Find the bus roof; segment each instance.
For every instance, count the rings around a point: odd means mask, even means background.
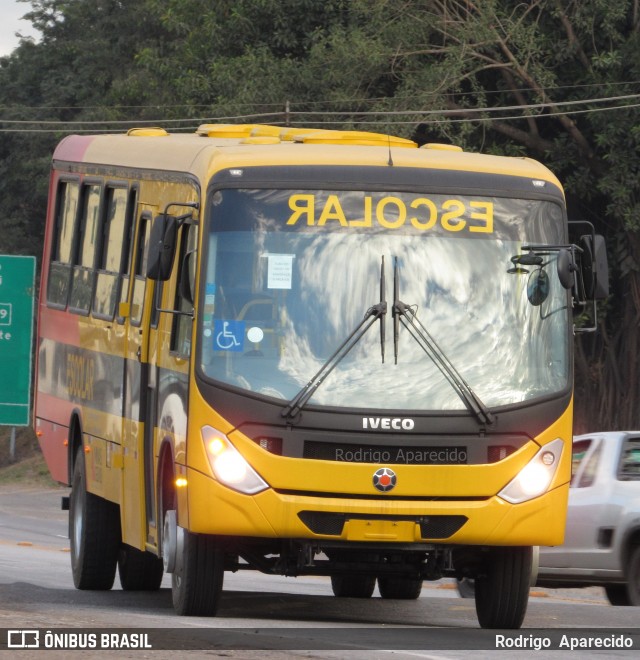
[[[506,175],[546,181],[562,189],[556,176],[538,161],[524,157],[507,157],[465,152],[457,146],[442,144],[428,144],[421,147],[409,140],[383,134],[354,131],[333,131],[252,124],[204,124],[193,134],[169,133],[160,128],[135,128],[124,134],[92,135],[71,135],[62,140],[54,152],[54,167],[64,167],[63,163],[81,163],[117,167],[191,173],[204,182],[218,170],[234,167],[293,165],[387,166],[410,167]]]

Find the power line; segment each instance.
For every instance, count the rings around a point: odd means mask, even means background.
[[[19,125],[29,124],[52,125],[101,125],[105,124],[122,125],[131,124],[131,120],[112,120],[108,119],[104,120],[8,120],[0,119],[0,123],[4,124]],[[160,123],[171,124],[197,121],[202,122],[211,121],[207,118],[200,119],[191,117],[192,118],[170,119],[166,119],[134,120],[139,124],[156,124]],[[278,117],[282,117],[282,112],[277,113],[258,113],[250,115],[232,115],[218,118],[218,120],[230,121],[234,120],[243,119],[247,117],[259,118]]]
[[[411,110],[389,111],[368,111],[354,112],[353,114],[365,116],[372,115],[381,115],[388,116],[410,114],[433,115],[451,115],[504,112],[504,111],[521,110],[540,109],[590,104],[595,104],[625,100],[640,99],[640,94],[633,94],[617,96],[582,100],[555,102],[543,102],[531,104],[503,106],[491,107],[491,106],[476,108],[472,107],[468,108],[461,108],[438,110]],[[290,111],[291,115],[303,114],[306,115],[313,115],[318,114],[325,115],[345,114],[343,113],[329,111],[325,112],[307,111]]]
[[[510,120],[553,116],[617,110],[638,107],[638,104],[626,104],[603,108],[588,108],[581,110],[547,111],[551,109],[565,107],[572,108],[578,105],[593,105],[628,100],[640,100],[640,94],[630,94],[617,96],[558,102],[543,102],[532,104],[491,107],[424,110],[334,111],[290,111],[286,113],[288,118],[306,117],[319,123],[334,123],[320,118],[338,116],[343,119],[338,123],[343,123],[347,117],[357,118],[358,123],[380,123],[386,118],[402,116],[413,116],[415,121],[423,121],[429,117],[447,117],[448,119],[434,120],[434,123],[455,122]],[[216,117],[166,119],[100,120],[10,120],[0,119],[0,124],[12,126],[50,126],[71,128],[77,126],[95,126],[152,125],[163,124],[175,125],[187,123],[230,122],[236,121],[282,119],[284,111],[274,113],[256,113],[244,115],[228,115]],[[496,116],[496,112],[533,110],[545,111],[545,115],[529,113],[513,116]],[[408,121],[397,121],[386,119],[386,123],[413,123]],[[468,115],[489,115],[476,119],[470,119]],[[374,122],[368,121],[364,117],[378,117]],[[460,120],[454,118],[461,115],[467,115]],[[11,129],[0,129],[1,132],[7,132]]]
[[[581,89],[595,87],[602,87],[603,83],[597,82],[571,85],[563,85],[534,88],[529,87],[512,89],[472,91],[468,92],[428,92],[400,97],[396,100],[406,101],[413,99],[421,99],[427,97],[474,97],[480,95],[510,94],[514,93],[533,92],[537,93]],[[211,104],[165,104],[159,105],[155,104],[123,105],[118,104],[108,106],[113,110],[143,110],[154,109],[158,110],[183,108],[198,109],[216,107]],[[7,110],[17,111],[36,110],[97,110],[105,108],[99,105],[49,106],[0,105],[0,111]],[[389,97],[365,97],[367,98],[339,99],[334,100],[326,99],[316,101],[308,100],[299,103],[308,106],[331,105],[349,103],[373,103],[390,100]],[[631,81],[613,81],[605,83],[608,87],[640,85],[640,79]],[[263,108],[282,108],[284,103],[260,103]],[[251,107],[255,104],[246,103],[236,104],[236,108]]]
[[[381,110],[341,111],[287,110],[286,119],[295,124],[301,123],[296,118],[305,117],[307,121],[327,125],[340,124],[350,120],[360,124],[375,124],[384,123],[394,125],[418,123],[467,123],[473,121],[504,121],[563,115],[574,115],[636,108],[639,104],[632,103],[598,108],[573,109],[580,105],[597,105],[621,101],[640,100],[640,94],[624,94],[624,95],[556,102],[543,102],[518,105],[472,108],[455,108],[431,110]],[[188,129],[180,124],[245,121],[282,121],[285,111],[227,115],[217,117],[186,117],[175,119],[134,119],[68,120],[0,119],[0,124],[6,126],[24,127],[36,125],[40,128],[0,128],[0,132],[55,132],[62,128],[79,132],[91,132],[80,127],[116,126],[173,125],[175,130]],[[499,113],[515,110],[524,114],[505,116]],[[92,132],[110,132],[115,129],[96,129]],[[330,121],[326,117],[341,117],[340,121]],[[412,119],[398,120],[394,117],[412,117]],[[52,129],[42,128],[49,126],[58,128]],[[468,115],[483,115],[476,118]],[[375,120],[365,119],[374,116]]]
[[[435,118],[426,120],[419,118],[426,113],[422,111],[392,112],[386,114],[397,115],[418,115],[411,119],[392,119],[388,120],[380,119],[356,119],[364,113],[325,113],[325,114],[342,116],[341,120],[331,120],[315,119],[310,122],[317,125],[338,126],[350,121],[357,125],[413,125],[419,123],[443,124],[462,123],[482,123],[496,121],[520,120],[532,118],[546,118],[563,115],[575,115],[622,110],[640,107],[640,103],[601,108],[593,108],[562,111],[561,110],[535,114],[504,116],[493,116],[466,118]],[[88,133],[121,133],[115,129],[105,129],[93,128],[89,129],[73,128],[66,130],[62,128],[0,128],[0,133],[49,133],[72,132],[81,134]],[[195,130],[202,123],[221,123],[233,118],[245,121],[257,118],[273,117],[277,118],[276,124],[284,124],[284,112],[275,114],[242,115],[231,117],[225,117],[201,119],[186,119],[178,121],[195,121],[198,125],[177,127],[180,131]],[[141,120],[112,122],[108,121],[86,123],[103,125],[112,123],[125,124],[132,126],[141,125]],[[294,120],[290,124],[303,126],[310,121]],[[32,124],[46,124],[55,122],[43,122],[33,121],[23,123]],[[76,124],[82,125],[86,122],[62,122],[63,125]],[[294,114],[301,116],[320,114],[299,112]],[[443,114],[447,111],[433,111],[430,115]],[[166,123],[172,120],[154,120],[154,123]],[[367,113],[386,115],[382,113]]]

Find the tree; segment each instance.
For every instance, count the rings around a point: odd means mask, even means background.
[[[566,186],[570,218],[590,220],[606,235],[613,272],[612,296],[599,322],[600,334],[579,339],[576,355],[577,393],[577,429],[636,427],[640,421],[635,402],[640,390],[637,362],[640,346],[636,325],[640,316],[640,176],[640,124],[636,107],[640,77],[640,0],[533,0],[517,3],[506,0],[223,0],[145,0],[141,3],[122,0],[31,0],[31,20],[43,35],[41,43],[23,43],[11,57],[0,60],[0,103],[3,119],[98,121],[101,128],[116,120],[155,119],[193,127],[197,122],[222,120],[368,129],[412,136],[419,141],[452,141],[468,149],[539,158],[557,173]],[[18,232],[4,239],[17,246],[18,234],[30,226],[37,242],[44,213],[45,162],[57,136],[0,133],[0,191]],[[37,196],[28,180],[38,176]]]
[[[68,130],[104,129],[106,122],[144,115],[142,107],[148,102],[148,87],[135,70],[135,56],[140,47],[162,37],[162,29],[150,20],[140,22],[138,3],[125,3],[118,0],[97,0],[89,4],[72,0],[31,0],[32,10],[26,14],[43,36],[37,44],[26,38],[10,56],[0,59],[0,195],[3,202],[3,230],[0,236],[0,251],[41,256],[50,160],[55,145]],[[80,121],[100,124],[71,124]]]
[[[414,98],[426,81],[441,81],[428,102],[434,107],[449,108],[458,119],[478,118],[477,110],[487,107],[486,120],[439,125],[436,130],[473,148],[481,143],[487,151],[531,154],[545,161],[564,180],[569,198],[570,217],[591,220],[608,238],[615,283],[606,318],[600,320],[600,336],[579,340],[576,358],[577,390],[576,428],[580,430],[635,428],[639,420],[636,403],[639,392],[637,358],[640,351],[638,333],[633,331],[640,315],[640,281],[638,277],[640,198],[640,148],[636,91],[640,73],[639,8],[637,0],[612,4],[599,0],[587,3],[564,0],[540,0],[515,5],[506,1],[435,0],[406,4],[414,24],[436,26],[437,37],[396,53],[404,69],[419,70],[416,59],[429,57],[432,65],[422,67],[422,84],[414,75],[403,80],[398,96],[409,88]],[[492,108],[510,107],[509,113],[522,118],[508,119]],[[605,105],[597,100],[586,104],[583,99],[613,99]]]

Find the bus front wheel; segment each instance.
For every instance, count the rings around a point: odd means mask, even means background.
[[[182,616],[212,616],[216,614],[221,595],[224,575],[224,554],[213,536],[194,534],[183,528],[176,528],[177,541],[175,565],[171,566],[172,572],[172,598],[175,611]]]
[[[74,584],[77,589],[90,590],[110,590],[114,582],[120,542],[120,526],[119,507],[113,503],[88,492],[86,486],[85,458],[82,446],[77,449],[74,466],[69,510],[71,563]]]
[[[483,573],[475,579],[475,601],[478,620],[482,628],[519,629],[523,621],[528,603],[533,553],[531,547],[500,547],[489,552]]]

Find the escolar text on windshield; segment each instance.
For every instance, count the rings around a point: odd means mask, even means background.
[[[346,205],[342,203],[339,195],[331,193],[327,196],[310,193],[301,193],[290,195],[288,203],[292,212],[287,221],[287,225],[325,226],[329,223],[335,223],[342,227],[370,227],[377,226],[387,229],[399,229],[406,225],[425,232],[438,226],[449,232],[493,233],[494,210],[492,201],[482,200],[452,198],[435,201],[425,196],[409,196],[401,197],[389,195],[375,199],[369,195],[362,196],[362,204],[355,207],[352,200]]]

